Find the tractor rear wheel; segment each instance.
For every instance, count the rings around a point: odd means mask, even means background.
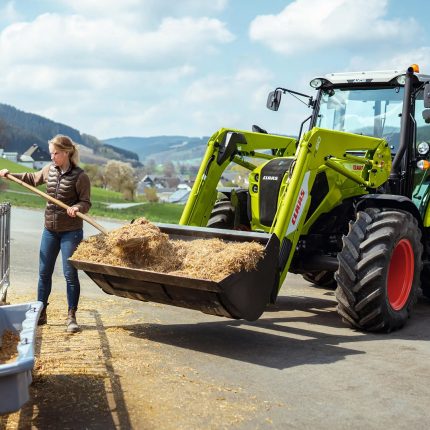
[[[235,209],[230,200],[228,199],[222,199],[215,202],[215,203],[208,221],[207,226],[213,228],[232,229],[234,228],[235,214]]]
[[[321,271],[319,272],[310,272],[302,274],[302,277],[307,281],[311,283],[316,285],[316,286],[330,289],[334,289],[336,286],[336,281],[334,278],[334,272],[328,271]]]
[[[410,213],[397,210],[368,209],[364,212],[359,212],[356,221],[351,223],[348,235],[343,237],[343,250],[338,254],[339,268],[335,275],[337,283],[336,296],[338,304],[337,310],[346,322],[362,330],[374,332],[378,331],[387,332],[401,328],[407,321],[417,297],[422,265],[422,252],[421,233],[416,220]]]

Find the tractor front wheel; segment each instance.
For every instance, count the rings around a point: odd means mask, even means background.
[[[207,223],[207,227],[215,228],[228,229],[234,229],[235,213],[235,209],[229,199],[220,199],[215,203],[213,208],[209,219]]]
[[[348,235],[343,237],[343,250],[338,254],[339,268],[335,275],[337,283],[336,296],[338,304],[337,310],[344,320],[361,330],[373,332],[389,332],[400,328],[406,323],[416,299],[419,286],[422,263],[422,252],[421,233],[416,220],[410,213],[397,210],[368,209],[364,212],[359,212],[356,221],[351,223]]]

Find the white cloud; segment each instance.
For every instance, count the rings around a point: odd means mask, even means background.
[[[251,100],[256,88],[268,82],[273,74],[266,69],[261,69],[250,66],[251,67],[242,68],[232,75],[210,75],[196,80],[186,89],[184,98],[187,102],[200,104],[207,103],[211,105],[216,101],[220,102],[225,106],[224,110],[227,110],[237,102],[243,104],[247,100]]]
[[[101,3],[100,0],[56,0],[56,3],[61,3],[68,6],[72,9],[79,13],[93,13],[99,16],[106,14],[111,15],[112,12],[119,13],[132,10],[134,13],[149,14],[156,12],[166,16],[166,10],[168,15],[181,13],[182,15],[191,13],[198,14],[221,11],[227,6],[229,0],[182,0],[179,2],[173,2],[169,0],[105,0]]]
[[[115,135],[161,133],[184,131],[194,113],[206,103],[202,100],[196,103],[185,101],[187,93],[184,89],[196,78],[200,65],[210,61],[220,48],[235,39],[222,20],[208,16],[201,16],[200,12],[217,13],[225,7],[227,0],[208,1],[186,0],[180,5],[173,2],[149,0],[142,1],[134,0],[96,2],[91,0],[83,1],[67,2],[74,13],[46,12],[26,21],[21,18],[4,28],[0,35],[0,86],[2,90],[2,102],[11,104],[22,110],[39,114],[100,137],[111,137]],[[147,5],[158,5],[148,12]],[[148,20],[154,25],[145,25]]]
[[[106,0],[102,1],[98,0],[60,0],[61,3],[66,6],[73,12],[77,14],[93,18],[108,17],[115,17],[116,22],[122,22],[134,26],[143,26],[147,27],[156,25],[164,17],[177,17],[210,15],[221,12],[227,6],[228,0],[182,0],[178,2],[170,0]]]
[[[265,112],[265,105],[267,94],[270,88],[268,81],[271,77],[271,73],[264,69],[254,67],[251,72],[246,69],[241,69],[230,75],[210,75],[197,79],[188,86],[181,89],[173,86],[173,91],[168,88],[162,97],[155,101],[144,89],[131,103],[129,96],[126,102],[120,105],[114,104],[108,107],[111,111],[107,115],[115,117],[115,122],[108,124],[104,119],[96,120],[91,125],[94,134],[103,138],[112,137],[116,135],[124,135],[124,129],[131,135],[183,134],[188,135],[210,135],[221,127],[230,127],[250,129],[252,123],[258,122],[261,112]],[[89,106],[85,106],[85,111],[90,111]],[[88,103],[93,103],[89,98]]]
[[[399,42],[408,38],[412,34],[419,32],[418,25],[414,19],[386,19],[388,0],[378,0],[374,1],[362,0],[295,0],[286,7],[278,15],[265,15],[257,16],[250,25],[249,34],[252,40],[261,42],[267,45],[274,51],[288,55],[300,52],[307,52],[339,46],[352,49],[361,43]]]
[[[155,67],[178,64],[204,50],[213,50],[217,45],[230,42],[234,37],[220,20],[207,18],[165,18],[155,31],[146,32],[119,25],[112,19],[91,20],[78,15],[66,16],[55,14],[43,14],[32,22],[21,22],[10,25],[0,34],[0,64],[42,64],[60,68],[78,66],[84,68],[98,67],[109,68]]]
[[[405,69],[413,64],[419,64],[421,73],[430,74],[430,46],[425,46],[414,49],[411,49],[404,52],[399,52],[395,55],[377,62],[377,67],[380,69],[399,69],[397,68]]]

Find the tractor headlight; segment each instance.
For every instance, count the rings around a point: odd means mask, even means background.
[[[417,146],[417,150],[420,155],[424,156],[428,154],[430,150],[430,146],[427,142],[423,141]]]

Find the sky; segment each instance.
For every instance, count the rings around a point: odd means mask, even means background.
[[[297,134],[301,121],[310,114],[305,105],[286,95],[278,113],[266,109],[267,92],[279,86],[313,95],[315,91],[308,86],[312,78],[333,72],[366,70],[405,69],[412,63],[420,64],[421,72],[430,74],[430,2],[419,0],[221,0],[0,0],[0,102],[63,123],[101,139],[125,136],[183,135],[190,136],[209,136],[222,127],[249,130],[254,123],[272,133]]]

